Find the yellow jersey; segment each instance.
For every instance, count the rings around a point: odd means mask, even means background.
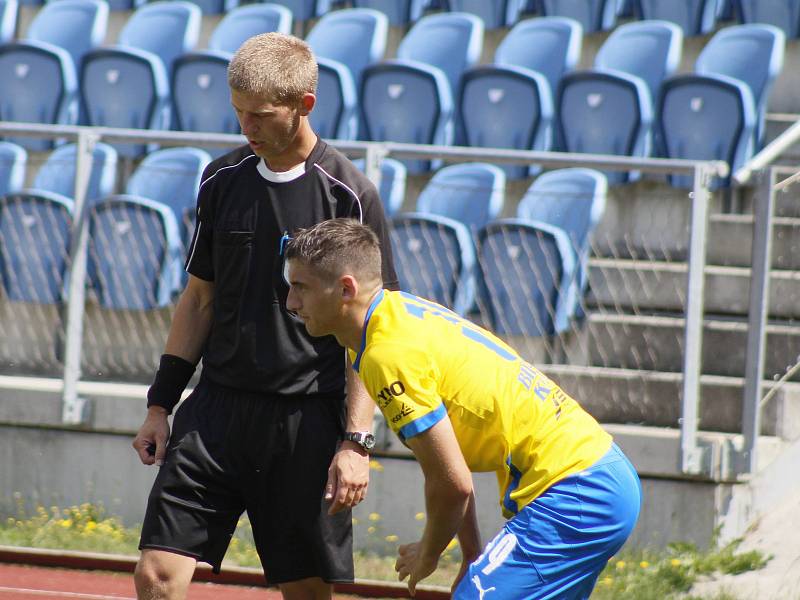
[[[522,359],[513,349],[492,334],[440,305],[404,292],[381,290],[371,304],[365,320],[361,349],[349,352],[353,366],[392,429],[404,440],[420,434],[448,415],[467,465],[474,472],[496,471],[500,495],[500,503],[506,518],[512,516],[556,482],[591,466],[610,449],[612,438],[579,404],[536,368]]]

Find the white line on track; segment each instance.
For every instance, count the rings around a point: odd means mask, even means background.
[[[34,595],[53,598],[71,598],[87,600],[136,600],[135,598],[113,595],[115,596],[71,592],[40,590],[21,588],[4,587],[0,585],[0,594],[6,593],[10,593]]]

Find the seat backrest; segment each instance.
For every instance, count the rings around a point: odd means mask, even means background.
[[[800,34],[800,4],[794,0],[738,0],[744,23],[758,23],[772,25],[781,29],[788,38],[797,38]]]
[[[502,335],[551,336],[566,330],[576,306],[574,287],[575,264],[568,237],[563,230],[541,222],[504,219],[490,223],[479,233],[478,240],[476,278],[479,307],[496,334]]]
[[[0,0],[0,43],[4,44],[10,42],[14,39],[17,21],[18,9],[19,4],[17,0]]]
[[[183,0],[162,0],[142,5],[134,11],[119,34],[118,41],[120,45],[129,46],[150,52],[158,56],[163,62],[167,73],[171,72],[173,61],[179,56],[192,50],[196,45],[199,37],[202,13],[197,4]]]
[[[416,205],[416,212],[426,214],[434,214],[447,217],[465,224],[471,232],[475,232],[497,217],[501,211],[504,204],[505,192],[505,174],[499,167],[485,163],[476,163],[457,164],[441,168],[431,179],[419,194]]]
[[[317,58],[319,68],[317,92],[317,96],[324,100],[316,104],[309,118],[312,127],[317,134],[324,138],[351,140],[355,139],[358,125],[357,98],[356,87],[349,69],[343,64],[336,61],[323,58]]]
[[[392,217],[390,234],[396,268],[401,289],[427,299],[432,300],[461,314],[469,310],[474,300],[473,272],[475,259],[474,245],[466,226],[458,221],[436,215],[409,213]]]
[[[538,17],[524,20],[516,24],[505,36],[497,47],[494,57],[494,63],[498,65],[523,67],[540,73],[546,77],[552,93],[556,94],[561,77],[574,69],[580,58],[583,30],[579,22],[566,17]]]
[[[0,274],[5,294],[9,300],[16,302],[28,302],[44,304],[59,304],[62,300],[62,292],[69,260],[70,235],[72,226],[73,204],[71,200],[44,192],[40,194],[16,194],[0,197]]]
[[[587,33],[611,29],[615,26],[617,15],[617,0],[586,0],[577,2],[573,0],[540,0],[545,15],[566,17],[574,19],[579,22]]]
[[[380,185],[378,189],[386,216],[392,216],[401,210],[405,197],[407,170],[404,164],[396,159],[388,158],[384,158],[381,162],[381,176]],[[352,161],[363,173],[365,170],[365,163],[364,159],[357,159]]]
[[[422,62],[439,68],[446,74],[453,94],[457,93],[462,73],[477,63],[480,58],[483,43],[484,27],[483,22],[474,15],[466,13],[440,13],[423,17],[415,23],[398,45],[397,58]]]
[[[101,45],[104,41],[107,29],[109,8],[107,2],[100,0],[60,0],[56,2],[48,2],[38,12],[28,28],[26,39],[45,42],[61,47],[68,51],[72,58],[76,68],[80,66],[82,59],[86,52]]]
[[[353,6],[359,8],[370,8],[384,13],[388,17],[390,25],[404,25],[417,20],[422,17],[424,9],[430,4],[430,0],[352,0]]]
[[[210,50],[235,53],[245,40],[255,35],[273,31],[287,34],[291,34],[292,22],[292,13],[287,7],[274,4],[263,4],[259,3],[241,6],[229,11],[214,29],[209,39],[208,46]]]
[[[316,56],[334,60],[347,66],[350,70],[354,82],[358,87],[364,67],[383,59],[387,43],[388,29],[388,19],[384,13],[371,9],[343,9],[331,12],[322,17],[307,35],[306,40],[313,50]]]
[[[553,99],[549,86],[543,75],[520,67],[486,65],[473,68],[464,74],[459,102],[459,113],[463,122],[467,145],[490,148],[507,148],[529,150],[550,150],[552,142]],[[502,165],[507,177],[518,178],[527,176],[530,168],[526,165]]]
[[[77,144],[69,143],[58,147],[53,150],[39,169],[33,181],[32,187],[37,191],[42,190],[61,195],[70,198],[74,198],[77,151]],[[117,172],[117,152],[113,147],[105,143],[97,142],[94,147],[91,173],[86,192],[86,201],[91,202],[113,193],[116,182]]]
[[[0,196],[19,191],[24,186],[27,158],[27,153],[23,147],[13,143],[0,141]]]
[[[666,2],[662,0],[639,0],[643,20],[663,20],[672,22],[681,27],[685,36],[701,35],[712,31],[716,24],[717,12],[717,0],[670,0]]]
[[[225,133],[240,133],[239,124],[230,106],[230,92],[227,81],[227,69],[230,57],[227,53],[209,51],[202,53],[189,53],[178,58],[175,63],[171,89],[175,114],[174,126],[180,130]]]
[[[277,4],[288,8],[292,13],[294,20],[305,21],[326,14],[330,9],[331,0],[270,0],[271,3]]]
[[[453,11],[466,12],[474,14],[482,19],[486,27],[491,29],[503,27],[507,25],[511,25],[516,22],[525,4],[524,0],[449,0],[450,9]]]
[[[645,80],[650,91],[651,98],[655,100],[658,95],[661,82],[675,72],[680,63],[683,39],[682,29],[675,24],[667,21],[639,21],[625,24],[616,28],[599,49],[595,57],[594,66],[599,69],[613,69],[637,76]]]

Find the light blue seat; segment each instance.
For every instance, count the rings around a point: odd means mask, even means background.
[[[52,124],[76,124],[78,115],[77,79],[73,62],[67,50],[44,42],[27,41],[0,45],[0,81],[4,82],[0,88],[0,120]],[[29,138],[6,138],[30,150],[41,151],[51,149],[53,144],[52,140]]]
[[[170,122],[170,105],[169,84],[163,62],[155,54],[142,50],[117,46],[100,48],[87,53],[84,59],[80,85],[87,123],[96,126],[147,129],[168,129]],[[127,157],[137,157],[145,152],[145,144],[113,144],[120,154]]]
[[[292,12],[284,6],[270,3],[266,4],[259,3],[237,7],[230,10],[214,29],[209,39],[208,46],[209,50],[231,53],[235,53],[244,41],[257,34],[269,32],[291,33],[292,25]]]
[[[390,238],[392,242],[393,253],[401,290],[436,302],[462,315],[469,311],[474,301],[474,274],[475,254],[473,241],[465,225],[452,219],[432,214],[408,213],[394,216],[391,220]]]
[[[617,11],[617,0],[541,0],[543,14],[547,16],[556,16],[572,18],[579,22],[586,33],[612,29],[616,25]]]
[[[0,196],[19,191],[24,185],[27,160],[27,153],[23,147],[10,142],[0,142]]]
[[[367,67],[363,74],[363,83],[359,100],[365,123],[365,139],[375,141],[390,141],[423,144],[450,145],[453,139],[453,100],[449,84],[445,75],[440,69],[415,61],[389,60]],[[429,161],[412,160],[405,163],[411,173],[419,173],[429,168]]]
[[[758,23],[772,25],[781,29],[788,38],[800,38],[800,4],[795,0],[739,0],[743,23]]]
[[[310,122],[312,127],[317,134],[324,138],[347,140],[355,140],[358,128],[358,115],[356,86],[353,80],[350,70],[343,64],[336,61],[323,58],[318,58],[319,73],[317,91],[317,95],[320,101],[316,103],[310,115]]]
[[[642,79],[619,71],[584,71],[570,73],[563,78],[556,106],[556,111],[565,150],[570,152],[645,157],[650,155],[653,113],[652,102],[647,85]],[[637,179],[639,173],[607,172],[609,183],[619,183]]]
[[[323,16],[314,26],[305,39],[318,58],[325,58],[344,64],[350,71],[355,85],[359,86],[364,68],[383,59],[386,50],[388,31],[388,19],[384,13],[371,9],[344,9],[331,12]]]
[[[90,50],[100,46],[104,41],[107,29],[109,8],[105,0],[59,0],[46,3],[38,12],[27,30],[26,39],[53,44],[68,51],[76,67],[80,67],[83,56]]]
[[[147,310],[170,305],[181,286],[182,280],[181,256],[183,248],[179,234],[179,228],[172,210],[166,205],[144,198],[132,196],[112,196],[92,206],[89,221],[89,269],[96,274],[93,281],[100,306],[108,309]]]
[[[647,20],[663,20],[672,22],[681,27],[685,36],[692,36],[706,34],[714,29],[717,16],[717,0],[670,0],[666,2],[662,0],[639,0],[641,9],[642,19]]]
[[[502,219],[489,224],[479,233],[476,271],[478,302],[485,319],[496,334],[542,337],[561,333],[569,329],[571,317],[576,305],[575,276],[575,265],[570,242],[566,233],[559,228],[540,222],[515,219]]]
[[[284,6],[290,10],[295,20],[304,21],[323,15],[330,10],[330,0],[271,0],[272,3]]]
[[[404,164],[398,160],[391,158],[384,158],[381,162],[381,179],[378,191],[381,199],[385,214],[388,216],[392,216],[401,210],[405,197],[407,170]],[[357,168],[365,173],[365,159],[357,159],[352,161]]]
[[[476,232],[500,214],[504,205],[506,176],[502,169],[494,165],[484,163],[475,162],[456,164],[441,168],[435,174],[419,194],[416,205],[416,212],[424,214],[434,214],[447,217],[465,224],[470,232]]]
[[[512,25],[517,22],[520,14],[525,7],[525,0],[449,0],[450,10],[460,12],[466,12],[474,14],[482,19],[486,27],[491,29],[503,27]]]
[[[739,20],[741,17],[741,5],[740,0],[718,0],[717,5],[717,21],[726,21]]]
[[[494,63],[498,65],[523,67],[540,73],[546,78],[553,96],[557,93],[560,81],[563,75],[575,69],[580,57],[583,31],[581,25],[573,19],[561,17],[538,17],[524,20],[515,25],[505,36],[497,47],[494,57]]]
[[[700,160],[726,160],[734,173],[754,153],[753,138],[757,123],[754,101],[748,85],[738,80],[722,75],[711,75],[683,74],[664,81],[657,114],[657,125],[664,140],[667,157]],[[691,188],[693,180],[692,176],[669,176],[672,186]],[[711,186],[728,185],[730,180],[729,176]]]
[[[111,11],[129,11],[133,9],[141,3],[137,2],[134,2],[134,0],[108,0],[109,7]]]
[[[748,84],[752,93],[758,119],[756,130],[756,148],[760,147],[763,139],[769,93],[775,80],[782,70],[785,47],[785,36],[782,30],[770,25],[753,24],[726,27],[717,32],[705,46],[696,60],[695,71],[700,75],[717,74],[732,77]]]
[[[617,7],[617,16],[620,18],[640,18],[640,6],[637,0],[618,0]]]
[[[227,81],[227,69],[230,58],[229,54],[217,51],[208,51],[200,53],[188,53],[178,58],[175,62],[171,89],[174,111],[174,127],[179,130],[186,131],[225,133],[240,133],[240,128],[236,116],[230,105],[230,92]]]
[[[4,44],[10,42],[14,39],[15,34],[18,10],[18,4],[17,0],[0,0],[0,44]]]
[[[359,8],[369,8],[377,10],[387,15],[390,25],[405,25],[421,18],[425,9],[431,4],[430,0],[352,0],[353,6]]]
[[[550,150],[552,146],[553,99],[550,88],[545,77],[537,72],[519,67],[487,65],[472,68],[464,74],[459,102],[459,110],[464,127],[466,145],[490,148],[507,148],[527,150]],[[501,167],[509,178],[524,178],[532,171],[527,165],[502,165]]]
[[[0,197],[0,276],[6,297],[11,301],[42,304],[61,304],[67,272],[73,215],[73,204],[71,200],[59,195],[42,192],[36,195],[28,194],[19,196],[15,194]]]
[[[37,172],[32,184],[32,188],[24,192],[38,193],[43,191],[62,196],[73,200],[76,174],[77,146],[74,142],[57,147],[52,151]],[[86,203],[91,203],[113,192],[116,184],[117,172],[117,153],[113,147],[106,143],[98,142],[93,149],[91,173],[86,191]]]

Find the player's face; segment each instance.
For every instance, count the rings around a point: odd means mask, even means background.
[[[287,300],[287,309],[295,313],[304,323],[309,334],[314,337],[335,334],[337,323],[341,323],[341,294],[337,294],[339,287],[318,277],[312,268],[296,260],[289,260],[287,265],[290,288]]]
[[[301,114],[299,108],[275,103],[271,99],[258,95],[250,94],[235,90],[231,90],[231,101],[243,134],[247,137],[250,147],[257,156],[268,159],[279,156],[288,149],[296,137],[300,124]]]

